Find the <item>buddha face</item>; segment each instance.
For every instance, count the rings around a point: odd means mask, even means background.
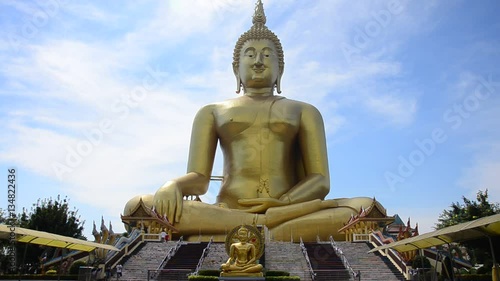
[[[247,242],[248,240],[248,230],[245,228],[240,228],[237,233],[238,233],[238,237],[241,242]]]
[[[259,88],[274,87],[277,81],[279,73],[279,62],[274,43],[267,39],[261,39],[257,40],[249,40],[244,43],[240,53],[239,66],[236,75],[239,75],[242,83],[245,88]]]

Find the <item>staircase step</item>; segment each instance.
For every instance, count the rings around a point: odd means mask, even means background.
[[[403,276],[387,258],[377,253],[367,253],[373,247],[367,243],[337,242],[337,245],[341,248],[354,271],[359,271],[361,275],[361,280],[374,280],[395,281],[404,280]],[[265,259],[264,266],[266,270],[279,271],[286,271],[293,275],[299,276],[302,281],[312,281],[306,261],[299,244],[288,242],[280,242],[272,241],[265,244]],[[144,242],[140,248],[129,256],[123,264],[123,275],[121,281],[147,280],[148,270],[156,270],[163,260],[170,249],[176,246],[176,242]],[[349,276],[342,262],[329,243],[309,243],[305,244],[311,264],[316,274],[316,281],[348,280]],[[165,266],[157,280],[187,280],[187,275],[195,270],[203,251],[208,243],[186,243],[180,247],[178,251]],[[212,243],[201,269],[220,269],[220,265],[228,260],[224,243]]]
[[[129,257],[124,260],[123,265],[123,276],[119,279],[123,281],[147,280],[148,270],[156,270],[161,263],[164,259],[171,248],[175,247],[176,242],[168,241],[170,242],[143,242],[142,246],[132,253]]]
[[[395,281],[404,280],[404,276],[397,269],[389,260],[388,258],[383,256],[378,253],[369,253],[367,252],[373,248],[368,242],[358,242],[354,243],[350,242],[335,242],[342,250],[354,271],[359,271],[361,275],[361,280],[374,280]]]

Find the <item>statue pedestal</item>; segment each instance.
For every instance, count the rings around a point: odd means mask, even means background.
[[[265,277],[260,276],[220,276],[218,279],[218,280],[223,281],[264,281],[265,279]]]

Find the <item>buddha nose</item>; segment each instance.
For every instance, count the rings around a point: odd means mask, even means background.
[[[264,63],[262,61],[262,57],[263,57],[261,53],[257,53],[257,55],[255,57],[254,65],[259,66],[260,66]]]

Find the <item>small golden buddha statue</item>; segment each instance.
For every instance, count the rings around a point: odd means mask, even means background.
[[[143,196],[144,202],[151,202],[157,213],[167,218],[184,237],[204,235],[208,238],[212,236],[222,241],[226,230],[241,224],[255,224],[267,226],[273,239],[290,241],[291,237],[296,241],[301,237],[306,241],[316,241],[317,236],[325,240],[331,235],[341,240],[345,237],[336,231],[363,206],[368,207],[372,202],[371,198],[360,198],[323,200],[330,190],[330,181],[324,125],[322,116],[313,105],[275,95],[275,91],[281,94],[281,80],[284,70],[284,54],[279,38],[265,26],[266,20],[261,0],[258,0],[253,18],[253,26],[239,38],[234,49],[233,68],[237,83],[237,94],[243,89],[243,95],[237,98],[207,105],[200,109],[194,120],[192,131],[187,174],[167,182],[157,190],[152,199],[150,194]],[[213,165],[218,142],[223,152],[224,166],[221,188],[214,205],[193,201],[184,201],[183,196],[198,196],[207,193]],[[129,210],[141,197],[137,197],[126,203],[125,216]]]
[[[249,243],[249,230],[244,226],[240,226],[237,232],[237,238],[240,242],[232,243],[230,246],[229,254],[229,258],[226,263],[222,264],[221,267],[222,272],[220,276],[235,276],[237,275],[242,276],[246,276],[250,275],[255,276],[262,276],[262,272],[263,266],[256,263],[257,259],[257,250],[254,244]]]

